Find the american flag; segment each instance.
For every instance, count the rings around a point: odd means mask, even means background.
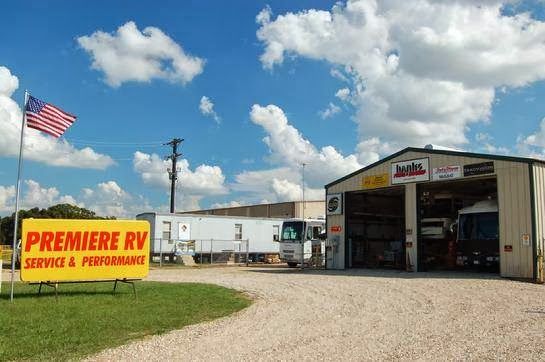
[[[76,120],[76,116],[75,116],[63,111],[57,107],[31,96],[30,95],[26,107],[26,112],[27,126],[49,134],[57,138],[61,136],[72,123]]]

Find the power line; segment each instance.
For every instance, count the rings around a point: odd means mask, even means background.
[[[122,147],[131,148],[157,148],[162,146],[160,145],[144,145],[140,144],[132,145],[118,145],[114,144],[94,143],[75,142],[71,142],[69,143],[75,146],[81,146],[107,148],[124,148]]]
[[[69,143],[80,144],[98,145],[119,146],[161,146],[163,142],[159,141],[153,141],[131,142],[112,141],[90,140],[76,139],[72,139],[65,138]]]

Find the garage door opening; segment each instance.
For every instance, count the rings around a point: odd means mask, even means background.
[[[345,202],[347,243],[345,260],[348,267],[361,268],[386,268],[405,269],[405,204],[403,187],[394,187],[392,188],[369,191],[360,191],[347,193]]]
[[[440,182],[436,183],[422,184],[418,186],[420,220],[418,252],[419,256],[420,270],[456,270],[490,272],[499,273],[499,230],[497,196],[497,183],[496,178],[486,178],[473,180]]]

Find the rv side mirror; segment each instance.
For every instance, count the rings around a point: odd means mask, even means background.
[[[453,222],[450,226],[450,232],[454,234],[455,233],[457,232],[458,223],[456,221],[454,224]]]

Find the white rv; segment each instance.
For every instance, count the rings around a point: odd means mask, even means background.
[[[499,230],[498,205],[496,200],[486,200],[477,202],[473,205],[459,210],[458,221],[457,246],[457,258],[456,262],[458,266],[467,266],[494,271],[499,271]]]
[[[225,216],[194,214],[181,214],[159,213],[150,212],[137,215],[135,219],[146,220],[150,223],[151,243],[151,256],[167,255],[173,258],[178,252],[188,253],[194,255],[197,262],[204,260],[209,263],[211,257],[215,261],[219,261],[228,254],[241,254],[253,261],[261,261],[265,255],[278,255],[279,251],[278,242],[283,219]]]
[[[280,259],[288,264],[289,267],[295,267],[303,261],[304,264],[311,263],[313,255],[323,254],[324,243],[321,237],[324,233],[325,227],[325,220],[315,219],[294,219],[284,220],[280,240]]]

